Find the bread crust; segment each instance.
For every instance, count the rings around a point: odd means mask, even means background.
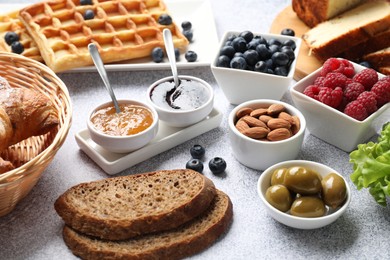
[[[292,3],[292,7],[294,11],[297,15],[304,23],[310,27],[313,27],[318,24],[328,19],[327,15],[328,1],[306,0],[293,0]]]
[[[98,240],[78,233],[65,225],[63,232],[64,241],[73,253],[83,259],[181,259],[198,253],[212,245],[221,235],[227,231],[233,219],[233,206],[229,197],[221,191],[217,191],[216,202],[211,205],[210,209],[200,216],[174,230],[167,231],[159,234],[152,234],[135,238],[129,240],[113,242]],[[194,224],[203,222],[205,226],[201,228],[194,228]],[[190,229],[194,232],[185,232],[186,229]]]
[[[93,182],[79,184],[69,189],[56,200],[54,207],[58,214],[64,221],[67,225],[80,232],[103,239],[116,240],[121,240],[133,237],[138,235],[171,229],[176,227],[203,213],[208,207],[214,198],[216,193],[215,186],[211,180],[199,173],[188,169],[177,169],[152,172],[127,176],[115,177]],[[194,194],[179,194],[173,189],[166,192],[170,192],[170,198],[175,195],[182,204],[175,204],[177,201],[156,202],[157,210],[151,209],[147,211],[144,207],[142,197],[126,197],[126,193],[129,189],[129,185],[137,186],[139,192],[134,195],[141,196],[154,193],[154,188],[149,188],[148,185],[152,185],[151,181],[161,178],[167,178],[167,183],[170,179],[174,182],[179,180],[182,176],[186,176],[184,181],[187,181],[195,187],[190,191]],[[128,209],[128,213],[124,212],[122,216],[112,216],[112,212],[104,208],[99,208],[98,201],[94,203],[89,202],[87,198],[95,198],[89,192],[97,192],[96,187],[107,187],[112,190],[112,185],[116,185],[116,192],[108,192],[104,195],[105,199],[112,201],[113,204],[118,206],[120,210],[124,211]],[[80,191],[84,193],[86,199],[73,197],[73,193],[79,194]],[[162,190],[160,195],[161,198],[165,195]],[[95,207],[95,212],[87,209]],[[119,185],[125,185],[124,189]],[[179,188],[177,192],[183,192]],[[131,213],[130,209],[135,209]],[[118,203],[124,203],[120,206]]]

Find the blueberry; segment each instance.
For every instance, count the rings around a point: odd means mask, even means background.
[[[22,43],[18,41],[16,41],[11,44],[11,48],[13,53],[20,54],[24,51],[24,47]]]
[[[233,57],[241,57],[245,58],[243,53],[241,52],[236,52],[236,54],[235,52]]]
[[[363,61],[359,63],[361,65],[368,68],[371,68],[371,64],[367,61]]]
[[[224,45],[225,46],[232,46],[232,41],[226,41]]]
[[[160,47],[155,47],[152,51],[152,58],[154,62],[159,63],[163,61],[164,55],[163,49]]]
[[[231,35],[227,37],[227,41],[232,41],[236,38],[238,37],[235,35]]]
[[[174,48],[175,57],[176,61],[179,61],[180,59],[180,52],[179,48]]]
[[[276,66],[284,66],[288,64],[289,62],[289,58],[287,54],[282,52],[275,52],[272,56],[271,58],[273,62]]]
[[[247,43],[249,43],[254,37],[253,33],[249,31],[244,31],[240,33],[239,36],[240,37],[244,38]]]
[[[274,72],[275,75],[283,76],[287,76],[289,71],[287,67],[285,66],[277,66],[279,67],[275,67]]]
[[[284,46],[288,46],[292,48],[292,50],[295,50],[296,48],[296,44],[294,40],[289,39],[285,41],[284,41],[282,45]]]
[[[202,146],[197,144],[192,147],[191,146],[190,153],[192,157],[192,158],[197,159],[201,159],[205,154],[205,148]]]
[[[204,167],[202,161],[201,161],[198,159],[193,159],[189,160],[186,164],[186,169],[191,169],[200,173],[202,173]]]
[[[265,61],[266,66],[267,64],[267,68],[273,70],[275,66],[275,65],[272,59],[271,58],[266,60]]]
[[[293,61],[295,58],[295,54],[293,50],[288,46],[285,46],[281,48],[280,51],[287,54],[289,58],[290,61]]]
[[[16,33],[12,31],[10,31],[6,33],[4,37],[7,44],[10,45],[14,42],[19,41],[19,35]]]
[[[185,54],[185,59],[189,62],[195,62],[197,60],[197,56],[196,52],[192,51],[187,51]]]
[[[236,69],[246,69],[247,63],[246,65],[246,60],[242,57],[235,57],[231,60],[230,65],[230,67]]]
[[[171,25],[172,23],[172,19],[170,15],[166,14],[161,14],[158,19],[158,23],[162,25]]]
[[[186,37],[189,42],[191,42],[193,38],[193,32],[190,30],[185,30],[184,32],[183,30],[183,35]]]
[[[188,21],[183,21],[181,25],[181,26],[184,31],[191,30],[192,28],[192,23]]]
[[[245,52],[247,49],[247,44],[244,38],[242,37],[237,37],[232,41],[232,45],[234,49],[238,52]]]
[[[272,54],[278,51],[279,51],[280,48],[281,47],[275,44],[271,44],[273,45],[269,45],[269,47],[268,47],[271,53]]]
[[[217,63],[217,67],[224,67],[228,68],[230,67],[230,63],[231,59],[227,56],[226,55],[222,55],[218,57]]]
[[[274,45],[281,46],[282,45],[281,41],[278,40],[274,38],[272,38],[267,41],[267,42],[270,47],[270,45]]]
[[[254,71],[266,73],[268,69],[268,67],[265,61],[259,61],[255,64]]]
[[[225,170],[227,166],[226,162],[223,158],[219,157],[215,157],[209,161],[209,167],[212,173],[215,174],[219,174],[225,171]]]
[[[89,9],[85,11],[84,15],[84,19],[87,20],[93,19],[95,15],[93,10]]]
[[[229,57],[229,58],[233,58],[233,57],[235,53],[235,49],[231,46],[223,46],[220,51],[220,55],[225,55]]]
[[[259,44],[263,44],[265,43],[263,39],[261,38],[255,38],[251,40],[247,45],[247,49],[251,49],[255,50],[256,48]]]
[[[295,36],[295,34],[294,30],[293,30],[289,28],[286,28],[282,30],[281,33],[283,35],[291,36]]]
[[[92,0],[80,0],[80,5],[92,5]]]
[[[246,61],[248,65],[255,65],[259,59],[259,53],[258,55],[257,51],[253,50],[248,50],[243,53],[245,54],[243,54]]]
[[[272,54],[271,53],[271,52],[268,47],[264,44],[260,44],[256,47],[256,51],[257,51],[259,55],[259,59],[261,60],[265,60],[270,58]]]

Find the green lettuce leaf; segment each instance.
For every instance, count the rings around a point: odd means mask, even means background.
[[[377,203],[383,206],[386,206],[386,196],[390,196],[390,121],[383,126],[383,127],[377,142],[369,142],[365,144],[359,144],[358,149],[351,152],[350,155],[350,161],[353,165],[353,172],[350,177],[355,186],[360,190],[363,188],[369,188],[369,192],[373,196]]]

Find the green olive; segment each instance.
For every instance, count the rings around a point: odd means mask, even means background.
[[[287,171],[287,169],[285,168],[278,168],[280,169],[276,169],[272,174],[271,181],[271,185],[281,184],[284,185],[284,181],[285,175]]]
[[[292,202],[292,198],[290,193],[288,189],[284,186],[279,184],[271,186],[267,189],[266,196],[265,194],[266,199],[272,206],[281,211],[285,212],[289,210],[291,206]]]
[[[298,193],[302,195],[311,195],[319,193],[321,190],[321,179],[320,175],[316,172],[300,166],[295,166],[288,169],[285,175],[284,182],[287,188],[292,191]]]
[[[290,214],[295,216],[302,217],[312,218],[316,217],[320,217],[324,215],[326,211],[325,205],[323,201],[319,198],[314,196],[303,196],[298,198],[293,202],[290,210]]]
[[[325,204],[333,208],[336,208],[342,204],[345,200],[347,195],[346,184],[343,178],[337,174],[335,173],[331,173],[327,175],[326,175],[321,182],[322,186],[322,198]]]

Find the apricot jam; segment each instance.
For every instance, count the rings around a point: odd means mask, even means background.
[[[121,104],[119,105],[121,112],[117,114],[113,105],[96,110],[92,115],[90,120],[96,129],[101,132],[109,135],[116,136],[126,136],[133,135],[139,133],[143,131],[152,125],[153,121],[153,116],[151,111],[147,108],[143,106],[127,104]]]

